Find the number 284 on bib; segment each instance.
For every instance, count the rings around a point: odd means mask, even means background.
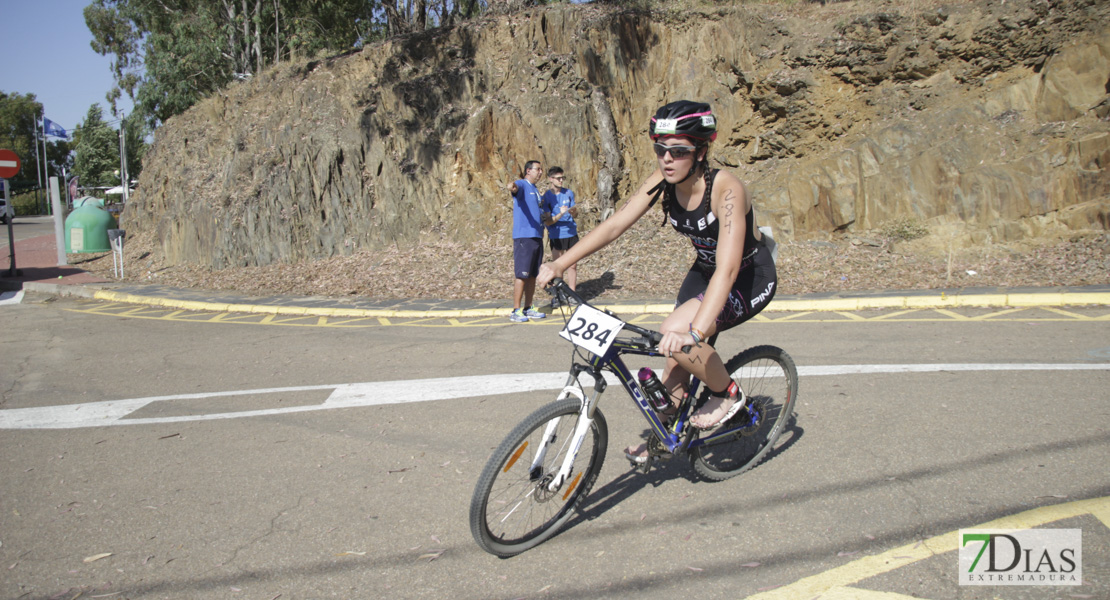
[[[559,335],[565,339],[599,356],[604,355],[607,351],[624,325],[622,321],[590,306],[581,305],[575,311]]]

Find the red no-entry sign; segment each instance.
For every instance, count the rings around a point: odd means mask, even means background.
[[[21,162],[17,154],[13,151],[6,149],[0,149],[0,178],[10,178],[16,176],[20,170]]]

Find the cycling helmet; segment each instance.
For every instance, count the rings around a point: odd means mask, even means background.
[[[709,104],[682,100],[668,104],[658,109],[650,124],[649,133],[652,140],[657,140],[664,136],[676,135],[685,136],[705,142],[710,142],[715,140],[717,133],[716,121]]]

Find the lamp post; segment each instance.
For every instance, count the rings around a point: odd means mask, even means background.
[[[121,117],[119,134],[120,138],[120,154],[121,168],[116,175],[120,175],[123,189],[123,200],[125,207],[129,200],[129,176],[127,168],[126,139],[126,114]]]

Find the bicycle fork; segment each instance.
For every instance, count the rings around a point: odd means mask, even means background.
[[[588,400],[577,380],[580,369],[574,368],[571,373],[565,386],[556,400],[562,400],[571,397],[577,398],[581,404],[574,432],[571,437],[568,450],[563,457],[560,467],[546,486],[549,493],[559,489],[571,475],[574,462],[585,438],[593,423],[592,414],[599,398],[606,386],[606,382],[600,374],[595,377],[594,393]],[[560,420],[556,419],[548,423],[544,433],[543,446],[537,453],[532,465],[533,473],[542,469],[548,449],[556,442],[555,432]],[[577,485],[582,473],[578,473],[575,480],[565,494],[570,494]]]

